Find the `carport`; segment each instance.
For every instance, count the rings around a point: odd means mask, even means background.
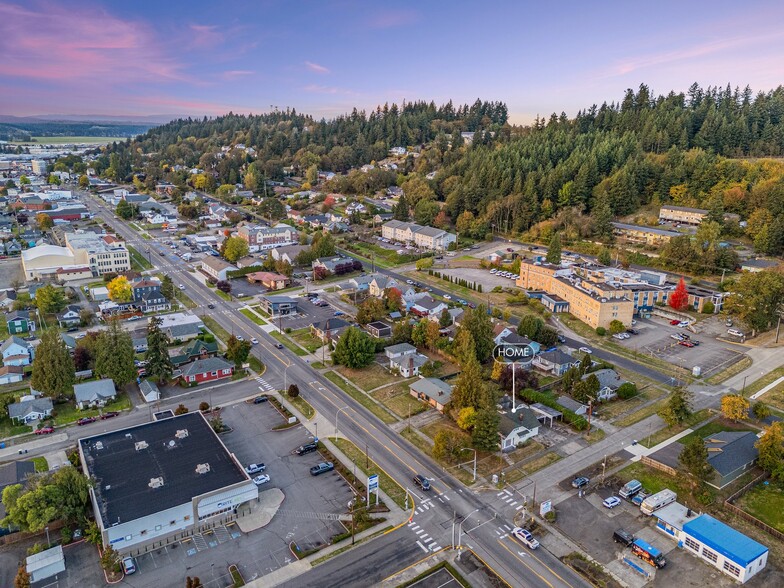
[[[549,426],[552,427],[554,419],[561,419],[564,413],[540,403],[535,403],[530,405],[530,409],[534,411],[537,416],[537,420],[540,420],[544,423],[549,420]]]
[[[26,558],[26,570],[31,577],[31,582],[35,583],[65,571],[65,564],[63,550],[61,544],[57,546],[30,556]]]

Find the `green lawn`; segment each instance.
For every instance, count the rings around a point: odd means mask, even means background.
[[[400,265],[414,262],[418,257],[417,255],[405,254],[399,255],[396,250],[387,249],[376,244],[359,241],[353,241],[349,244],[344,244],[349,251],[354,254],[365,259],[370,262],[372,256],[376,266],[384,268],[391,268]]]
[[[241,313],[258,325],[266,325],[267,323],[253,312],[246,308],[240,310]]]
[[[135,271],[142,271],[151,269],[153,266],[149,262],[147,258],[143,256],[140,252],[133,247],[126,244],[128,250],[132,268]]]
[[[127,394],[120,392],[115,400],[109,403],[101,409],[95,408],[80,410],[71,402],[60,404],[56,404],[54,408],[54,426],[63,426],[74,423],[80,418],[92,416],[95,417],[104,412],[128,410],[133,407],[131,401]],[[89,433],[89,428],[85,430]],[[85,426],[90,427],[90,425]]]
[[[646,436],[638,442],[646,447],[652,447],[669,438],[710,418],[711,414],[707,408],[694,413],[681,423],[672,427],[666,427],[655,432],[650,436]]]
[[[335,384],[342,390],[369,410],[377,417],[385,423],[390,424],[395,422],[399,419],[396,418],[366,394],[362,392],[345,380],[335,372],[331,371],[325,374],[325,377]]]
[[[216,288],[214,291],[218,296],[224,300],[231,302],[232,298],[230,294],[222,291]]]
[[[371,396],[380,402],[402,419],[423,412],[429,408],[427,404],[410,395],[409,383],[414,380],[409,380],[381,388],[371,393]]]
[[[287,336],[277,331],[271,331],[269,334],[298,356],[304,356],[308,355],[308,352],[302,349]]]
[[[0,439],[4,439],[18,435],[32,432],[32,427],[27,425],[21,425],[15,424],[10,418],[6,417],[1,419],[0,420]]]
[[[266,371],[266,367],[258,358],[253,355],[249,355],[248,359],[248,363],[251,369],[259,375],[261,375]]]
[[[638,462],[624,468],[616,474],[624,483],[634,479],[640,481],[645,490],[651,493],[655,493],[668,488],[674,491],[678,494],[678,500],[682,502],[693,493],[690,485],[684,477],[674,477],[662,471],[646,466],[642,463]]]
[[[755,517],[784,533],[784,487],[773,482],[760,484],[749,491],[738,500],[736,505]]]
[[[292,332],[288,335],[298,343],[301,346],[305,348],[309,353],[313,353],[323,346],[323,341],[312,335],[309,328],[304,328]]]
[[[346,439],[338,438],[335,442],[336,446],[366,474],[378,474],[380,488],[384,492],[397,504],[402,508],[405,508],[405,504],[406,490],[382,470],[377,465],[373,460],[369,460],[369,468],[365,467],[366,463],[366,454],[350,441]],[[371,501],[375,503],[375,498],[371,495]]]
[[[382,386],[392,384],[401,380],[401,377],[395,376],[378,364],[374,362],[370,366],[356,370],[340,366],[338,369],[339,372],[362,390],[369,391]]]
[[[312,406],[301,396],[293,398],[286,396],[287,400],[299,410],[306,419],[310,419],[314,416],[316,412]]]
[[[204,323],[211,332],[219,339],[226,343],[230,337],[230,333],[229,333],[215,321],[212,317],[206,315],[202,317]]]
[[[35,468],[35,472],[47,472],[49,469],[48,463],[45,457],[40,456],[32,458]]]
[[[176,299],[188,309],[193,309],[197,307],[197,305],[182,291],[178,289],[175,294]]]

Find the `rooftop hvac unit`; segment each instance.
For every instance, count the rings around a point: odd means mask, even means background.
[[[161,487],[164,485],[164,481],[162,477],[159,477],[155,478],[151,478],[149,484],[147,485],[151,488],[156,489]]]
[[[183,439],[189,436],[188,430],[186,429],[180,429],[182,430],[177,430],[175,437],[179,439]]]
[[[209,472],[211,468],[210,467],[209,463],[206,463],[202,464],[198,464],[196,467],[196,472],[199,474],[205,474]]]
[[[95,448],[96,450],[100,450],[103,449],[103,443],[100,441],[99,441],[95,443]]]
[[[148,444],[147,442],[142,440],[143,441],[136,442],[135,445],[135,450],[138,451],[148,448]]]

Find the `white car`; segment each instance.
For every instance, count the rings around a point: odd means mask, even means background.
[[[413,280],[409,279],[407,281],[406,279],[406,284],[411,285],[413,284]]]
[[[581,347],[580,346],[579,351],[588,354],[592,354],[592,350],[590,348],[586,347]]]
[[[622,340],[626,338],[620,333],[615,333],[617,334],[612,335],[612,337],[618,339],[618,340]]]
[[[621,501],[618,497],[614,496],[611,496],[603,501],[602,505],[606,507],[606,508],[611,509],[617,506],[621,503]]]
[[[689,321],[682,321],[677,324],[677,327],[684,328],[689,326]]]
[[[268,474],[263,474],[252,479],[255,485],[259,486],[269,482],[271,478]]]
[[[530,532],[520,527],[515,527],[512,531],[512,533],[518,540],[531,549],[535,549],[539,547],[539,542],[534,538]]]
[[[252,345],[257,345],[259,343],[258,339],[254,337],[251,340]]]
[[[497,269],[493,268],[489,270],[491,274],[495,274],[497,273]]]
[[[236,339],[241,342],[244,341],[244,337],[241,335],[235,335]]]
[[[447,299],[445,300],[450,300],[452,299],[451,295],[447,294],[444,294],[443,298]]]
[[[265,471],[266,467],[265,463],[257,464],[254,463],[247,466],[245,470],[248,474],[252,474],[261,473]]]
[[[182,291],[185,290],[185,286],[181,284],[179,286],[178,284],[178,289]]]

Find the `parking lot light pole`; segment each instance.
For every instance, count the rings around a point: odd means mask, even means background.
[[[335,427],[335,441],[337,441],[338,431],[338,415],[343,411],[348,409],[350,407],[347,405],[342,408],[341,408],[336,412]]]
[[[477,470],[477,450],[473,448],[461,448],[461,451],[473,451],[474,453],[473,464],[473,482],[477,481],[476,480]]]

